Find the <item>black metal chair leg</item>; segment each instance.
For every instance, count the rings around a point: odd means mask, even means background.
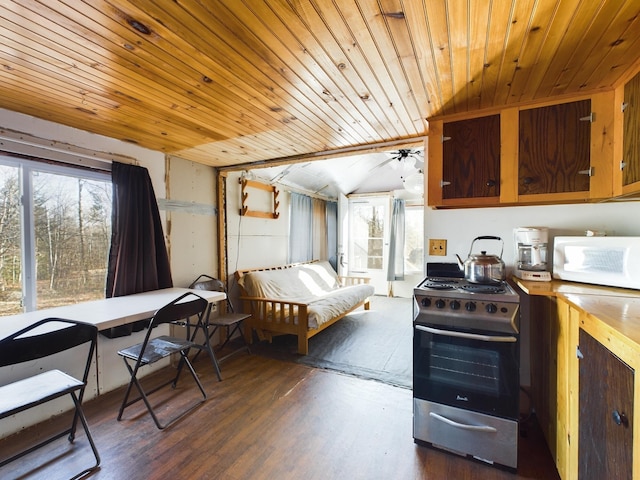
[[[74,423],[75,421],[75,417],[79,418],[84,430],[94,455],[96,461],[95,465],[91,467],[86,469],[73,477],[72,476],[72,480],[79,478],[98,467],[101,461],[97,448],[95,444],[89,428],[87,420],[81,407],[81,402],[72,391],[71,396],[75,405],[76,409],[74,416]],[[71,442],[74,440],[70,440]]]

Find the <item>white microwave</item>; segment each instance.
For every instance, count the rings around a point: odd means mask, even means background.
[[[559,236],[554,238],[553,263],[553,275],[555,279],[626,288],[640,289],[640,237],[593,237]]]

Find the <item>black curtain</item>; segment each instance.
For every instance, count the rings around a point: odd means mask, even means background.
[[[109,298],[144,292],[173,286],[168,255],[155,194],[148,171],[145,167],[112,162],[113,203],[112,214],[112,231],[105,296]],[[128,335],[133,331],[139,331],[149,323],[143,320],[135,323],[100,332],[110,338]]]

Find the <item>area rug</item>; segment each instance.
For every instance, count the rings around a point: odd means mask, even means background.
[[[367,311],[361,308],[309,339],[309,354],[305,356],[296,354],[297,340],[295,336],[289,335],[274,337],[273,343],[261,342],[252,344],[252,352],[259,355],[336,371],[401,387],[412,388],[412,298],[392,298],[381,296],[374,296],[371,300],[371,309]]]

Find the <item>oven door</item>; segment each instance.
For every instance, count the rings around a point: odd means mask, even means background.
[[[414,364],[413,389],[415,398],[494,416],[517,420],[519,412],[519,343],[517,335],[507,335],[499,333],[454,331],[435,326],[414,323]]]

